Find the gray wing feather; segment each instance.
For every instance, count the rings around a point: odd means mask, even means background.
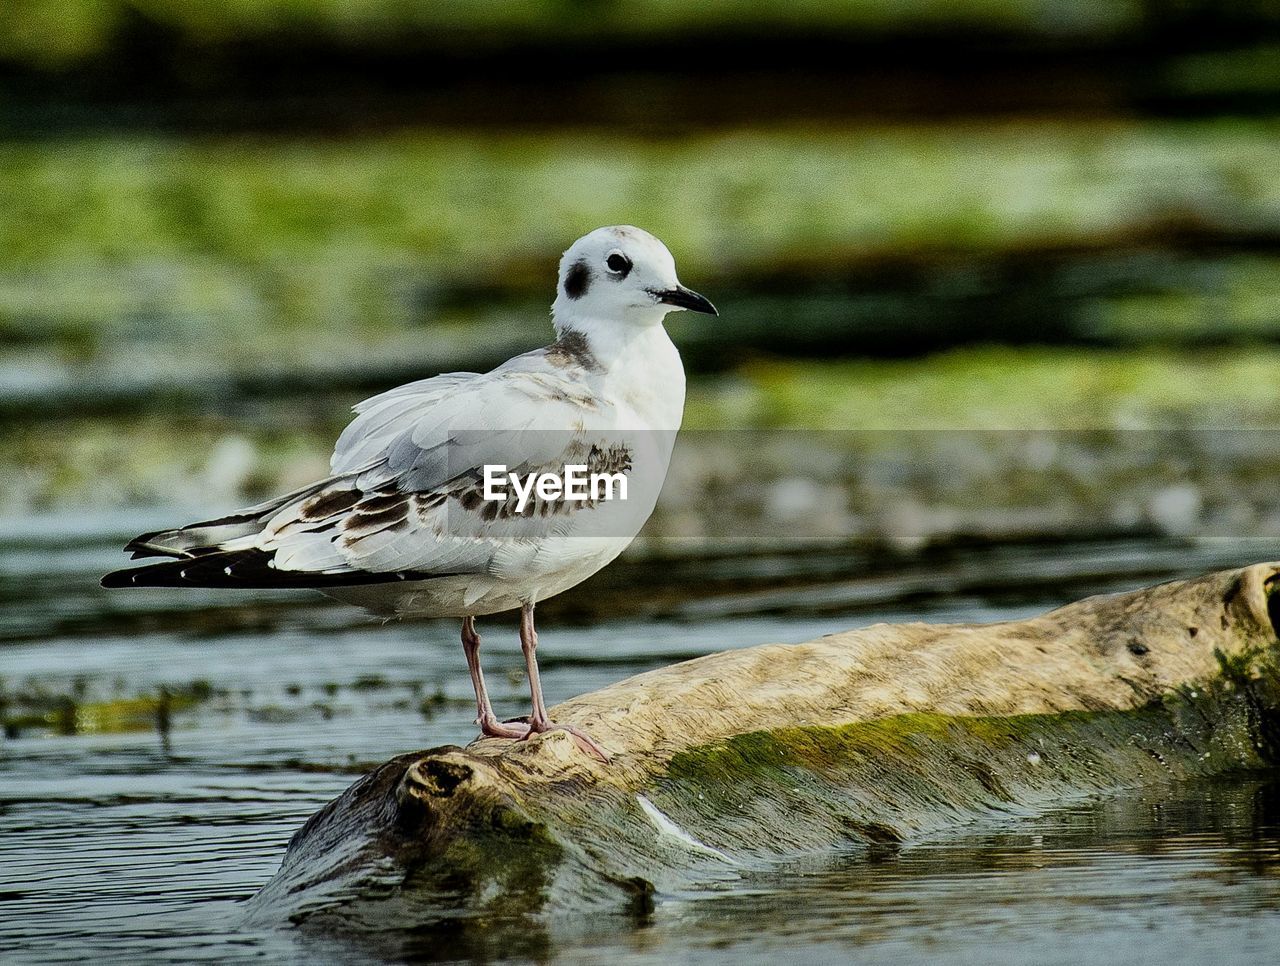
[[[390,441],[402,433],[414,418],[451,394],[484,377],[475,373],[448,373],[401,386],[365,400],[353,407],[357,416],[339,436],[331,461],[331,472],[337,474],[351,471],[380,456]]]
[[[349,570],[457,573],[490,571],[498,554],[510,559],[514,548],[572,528],[566,517],[520,516],[494,520],[456,500],[457,486],[475,484],[486,464],[503,464],[512,470],[563,465],[569,451],[580,451],[590,422],[609,418],[574,371],[552,368],[541,353],[529,353],[487,374],[453,373],[401,387],[357,405],[358,416],[340,437],[331,463],[335,473],[344,473],[361,492],[375,495],[324,520],[306,519],[298,504],[284,509],[269,522],[256,546],[275,550],[277,568],[332,573]],[[372,515],[366,508],[375,501],[380,509]]]
[[[544,465],[561,453],[569,433],[600,414],[587,390],[566,371],[553,370],[540,352],[517,357],[488,375],[456,374],[419,383],[417,392],[397,395],[368,410],[368,427],[375,439],[361,438],[358,420],[343,433],[352,454],[341,457],[344,468],[376,459],[376,465],[358,478],[363,488],[392,484],[405,493],[431,492],[494,462],[513,468],[523,465]]]

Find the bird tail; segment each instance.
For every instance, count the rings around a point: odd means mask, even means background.
[[[230,541],[259,533],[273,515],[291,503],[308,497],[333,483],[334,479],[328,478],[249,508],[242,509],[220,518],[189,524],[178,528],[156,531],[140,535],[129,542],[124,549],[132,554],[133,559],[158,556],[191,558],[220,551]]]
[[[337,575],[311,574],[277,570],[273,563],[275,552],[235,543],[244,539],[250,544],[276,514],[290,505],[313,496],[345,478],[331,477],[262,503],[216,519],[194,523],[178,528],[141,534],[124,547],[134,559],[162,556],[176,559],[137,568],[115,571],[101,578],[101,586],[108,588],[148,586],[167,587],[266,587],[321,586],[336,582]],[[328,503],[348,503],[354,491],[342,490],[319,498]]]

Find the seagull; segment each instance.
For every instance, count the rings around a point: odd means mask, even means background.
[[[522,741],[553,730],[567,730],[582,749],[607,763],[609,756],[592,737],[576,727],[551,722],[542,694],[536,657],[535,605],[598,573],[626,548],[654,509],[684,412],[685,378],[681,359],[662,323],[669,312],[683,310],[719,315],[710,301],[679,283],[672,254],[658,238],[634,226],[599,227],[578,240],[562,256],[552,316],[556,339],[547,346],[515,357],[488,373],[448,373],[410,383],[361,402],[333,450],[329,475],[295,491],[213,520],[140,535],[125,547],[134,557],[174,558],[103,576],[103,587],[311,588],[386,617],[458,617],[482,735]],[[527,721],[500,721],[493,711],[480,662],[476,618],[515,609],[532,701]],[[569,486],[572,473],[612,482],[608,486]]]

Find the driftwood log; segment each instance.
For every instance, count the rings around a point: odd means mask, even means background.
[[[607,767],[580,752],[565,732],[522,743],[488,739],[396,757],[362,778],[294,835],[279,871],[249,905],[253,919],[345,929],[389,929],[496,922],[511,916],[549,920],[587,910],[644,909],[657,894],[743,877],[787,858],[883,848],[975,820],[1021,814],[1120,788],[1270,765],[1280,759],[1280,597],[1272,598],[1280,564],[1263,564],[1129,593],[1091,598],[1029,620],[985,625],[878,625],[796,645],[770,645],[720,653],[646,673],[559,705],[554,717],[583,727],[599,738],[615,760]]]

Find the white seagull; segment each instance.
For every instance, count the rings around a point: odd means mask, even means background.
[[[684,411],[685,379],[680,356],[661,323],[673,309],[719,314],[709,300],[678,283],[672,254],[656,237],[631,226],[602,227],[579,239],[563,254],[552,315],[557,339],[544,348],[515,357],[489,373],[449,373],[402,386],[362,402],[334,448],[329,476],[304,488],[218,519],[139,536],[125,547],[136,557],[165,556],[177,559],[107,574],[103,587],[310,587],[384,615],[462,618],[461,635],[476,698],[482,735],[522,740],[557,728],[569,731],[583,748],[607,761],[605,751],[584,732],[548,719],[536,663],[535,603],[569,589],[606,566],[629,544],[654,508]],[[533,707],[526,723],[498,721],[485,688],[474,618],[516,608]],[[571,471],[626,483],[568,494]]]

